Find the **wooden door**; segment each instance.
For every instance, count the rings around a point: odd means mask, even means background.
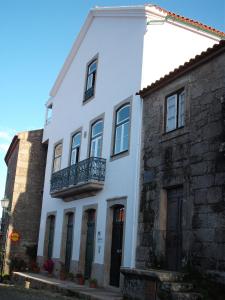
[[[94,253],[94,242],[95,224],[95,210],[89,210],[87,213],[87,231],[86,246],[85,265],[85,270],[84,275],[85,279],[89,279],[91,277],[92,265]]]
[[[167,222],[166,245],[166,254],[167,266],[169,270],[179,271],[181,267],[182,237],[182,209],[183,189],[181,188],[174,188],[167,191]]]
[[[66,241],[65,258],[65,266],[66,272],[70,272],[70,266],[72,253],[73,237],[73,220],[74,216],[73,213],[71,213],[67,215],[67,234]]]
[[[120,269],[122,258],[122,253],[123,235],[124,215],[124,207],[120,206],[114,208],[113,217],[112,239],[111,253],[111,257],[110,278],[110,285],[119,287],[120,277]]]

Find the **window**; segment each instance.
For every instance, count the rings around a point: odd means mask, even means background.
[[[53,173],[59,171],[61,166],[61,162],[62,150],[62,143],[58,144],[55,147],[54,153],[53,168]]]
[[[87,72],[86,81],[85,90],[84,101],[88,100],[90,98],[94,95],[95,85],[96,78],[97,64],[97,58],[88,65]]]
[[[116,113],[115,129],[114,140],[114,145],[113,154],[115,155],[128,150],[129,144],[129,137],[130,109],[130,104],[126,104],[126,105],[118,109]]]
[[[101,120],[99,120],[92,125],[91,130],[91,134],[90,151],[90,157],[101,157],[102,145],[103,126],[103,121]]]
[[[81,133],[79,133],[81,132],[77,133],[72,137],[71,154],[70,164],[72,165],[77,163],[79,160],[80,151],[81,139]]]
[[[171,95],[166,98],[166,132],[172,131],[173,130],[184,126],[184,108],[185,104],[184,99],[185,95],[184,90],[181,90]]]
[[[51,104],[47,107],[46,118],[46,125],[47,125],[51,122],[52,118],[52,113],[53,105]]]

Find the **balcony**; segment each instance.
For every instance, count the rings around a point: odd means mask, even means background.
[[[94,195],[103,188],[105,179],[106,161],[105,159],[95,157],[91,157],[61,170],[52,174],[50,192],[52,197],[57,198],[61,198],[65,201],[70,201],[76,199],[93,196]]]

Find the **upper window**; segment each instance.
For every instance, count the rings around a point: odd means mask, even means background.
[[[184,117],[185,95],[184,90],[181,90],[171,95],[166,98],[166,132],[168,132],[184,126]]]
[[[96,59],[93,61],[88,65],[86,79],[85,91],[84,100],[85,101],[92,97],[94,95],[95,85],[96,78],[97,64],[97,59]]]
[[[114,136],[115,136],[114,141],[114,147],[113,154],[119,154],[119,153],[127,151],[129,147],[129,137],[130,109],[130,104],[127,104],[117,110],[116,115],[115,131]]]
[[[102,147],[103,128],[103,121],[101,120],[99,120],[92,125],[91,130],[91,134],[90,151],[90,157],[101,157]]]
[[[79,160],[80,151],[81,139],[81,133],[79,133],[81,132],[77,133],[73,136],[72,140],[71,151],[71,156],[70,163],[71,165],[76,164]]]
[[[62,150],[62,143],[58,144],[55,147],[54,153],[53,166],[53,173],[59,171],[61,166],[61,162]]]

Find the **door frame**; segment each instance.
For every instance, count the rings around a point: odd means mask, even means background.
[[[82,215],[81,233],[80,240],[79,262],[79,270],[84,276],[85,266],[86,249],[87,231],[87,214],[89,210],[95,210],[95,220],[94,239],[94,245],[93,250],[94,248],[92,268],[91,274],[93,271],[93,264],[95,260],[96,239],[96,235],[97,221],[98,205],[96,204],[92,204],[94,205],[89,205],[83,206]]]
[[[72,240],[72,244],[70,268],[71,268],[71,263],[73,259],[74,237],[75,227],[75,215],[76,209],[74,208],[70,208],[68,209],[64,209],[63,214],[62,235],[61,233],[61,247],[60,256],[60,260],[65,263],[66,247],[67,232],[68,214],[73,213],[73,229]]]
[[[177,269],[171,271],[178,271],[179,273],[179,265],[181,265],[182,256],[183,244],[183,211],[184,193],[184,189],[182,185],[175,185],[177,186],[173,186],[166,189],[166,198],[167,202],[166,207],[167,207],[166,216],[166,225],[165,244],[165,258],[166,268],[168,268],[168,264],[167,245],[167,236],[168,228],[167,230],[168,220],[167,221],[168,213],[168,201],[169,203],[168,191],[178,189],[182,189],[182,197],[183,198],[179,199],[178,208],[178,215],[179,227],[177,232],[180,234],[177,249],[179,252],[179,257],[176,261]]]
[[[110,279],[111,257],[112,237],[113,221],[113,215],[114,207],[121,205],[124,207],[124,217],[123,232],[122,253],[121,266],[123,266],[124,260],[124,251],[125,239],[126,225],[127,203],[127,196],[122,197],[109,199],[107,201],[106,225],[105,238],[104,261],[104,283],[103,281],[104,286],[109,286],[111,287],[110,283]],[[123,279],[121,275],[120,278],[120,286],[122,285]]]

